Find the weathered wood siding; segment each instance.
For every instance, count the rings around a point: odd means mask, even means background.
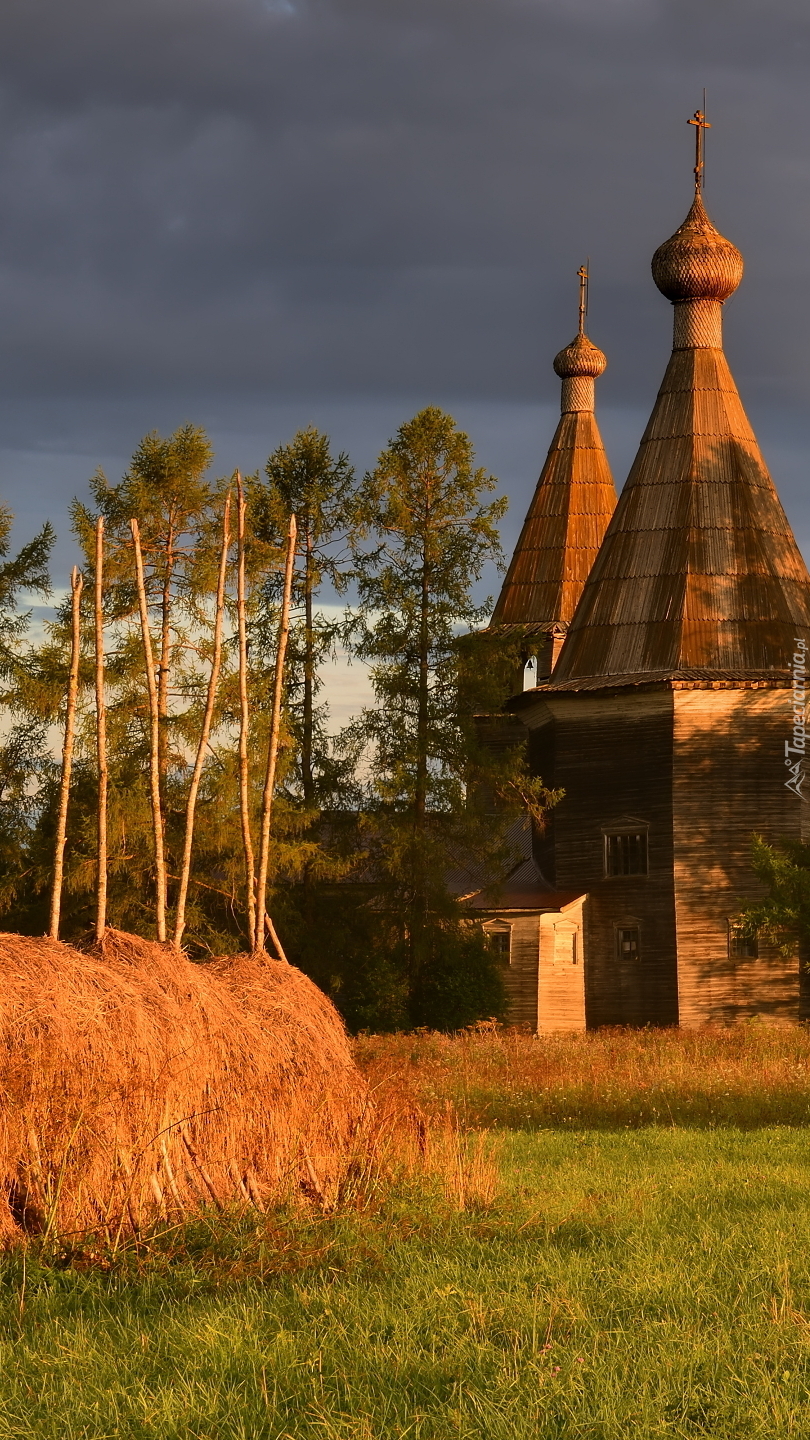
[[[565,797],[555,808],[545,833],[537,837],[536,858],[546,878],[558,889],[589,894],[584,923],[586,1016],[589,1027],[611,1024],[674,1024],[678,1021],[672,818],[672,751],[673,697],[670,689],[643,692],[549,695],[520,713],[532,730],[530,750],[532,768],[549,785],[565,789]],[[604,831],[625,827],[631,820],[648,829],[649,874],[645,876],[604,876]],[[623,962],[617,955],[617,928],[638,927],[640,940],[639,958]]]
[[[528,1024],[533,1029],[537,1029],[537,1001],[540,912],[530,913],[511,912],[498,910],[497,921],[499,929],[505,924],[509,925],[511,932],[510,956],[509,963],[502,966],[502,975],[507,996],[507,1022],[513,1024]],[[485,922],[485,929],[490,928],[489,922]]]
[[[736,914],[741,900],[759,898],[764,892],[751,867],[751,838],[755,830],[771,842],[785,836],[800,839],[805,806],[785,785],[784,744],[792,729],[791,691],[785,689],[693,690],[675,691],[673,793],[675,906],[677,930],[680,1022],[685,1025],[733,1021],[756,1015],[773,1021],[799,1019],[798,956],[788,960],[760,945],[760,959],[730,959],[727,924]]]
[[[569,908],[562,914],[548,913],[540,916],[540,959],[537,992],[536,1027],[539,1032],[582,1030],[586,1029],[586,1018],[583,949],[583,902]]]

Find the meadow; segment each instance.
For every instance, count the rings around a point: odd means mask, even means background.
[[[355,1050],[385,1116],[375,1159],[332,1212],[293,1198],[273,1214],[215,1215],[113,1249],[100,1238],[58,1237],[1,1261],[0,1437],[239,1440],[429,1440],[576,1437],[802,1437],[810,1433],[810,1033],[752,1025],[718,1032],[613,1032],[539,1039],[485,1027],[459,1035],[361,1036]]]

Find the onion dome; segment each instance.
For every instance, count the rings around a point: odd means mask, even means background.
[[[674,303],[702,299],[723,302],[737,289],[743,275],[743,258],[736,246],[721,235],[709,219],[698,190],[687,218],[671,238],[658,247],[652,259],[652,273],[655,284],[664,295]]]
[[[589,340],[586,335],[580,333],[572,342],[558,353],[553,362],[553,368],[559,377],[565,379],[579,377],[599,378],[606,368],[607,362],[605,354]]]

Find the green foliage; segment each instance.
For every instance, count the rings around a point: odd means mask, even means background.
[[[0,743],[0,909],[11,906],[31,879],[27,848],[40,806],[42,789],[53,769],[47,749],[45,727],[39,718],[27,713],[35,662],[31,648],[26,643],[31,613],[20,608],[21,595],[32,592],[46,598],[51,593],[48,566],[54,535],[49,523],[14,556],[10,556],[10,534],[14,517],[6,507],[0,507],[0,678],[6,685],[0,696],[3,728]]]
[[[274,895],[274,909],[288,958],[310,976],[337,1006],[351,1032],[370,1030],[382,1032],[406,1029],[410,1025],[407,980],[399,951],[400,931],[396,918],[380,907],[374,887],[350,877],[342,883],[327,877],[324,883],[286,886]]]
[[[428,937],[430,948],[416,981],[411,999],[411,1015],[414,1024],[444,1031],[458,1031],[484,1018],[504,1018],[506,999],[501,970],[486,936],[479,928],[452,917],[448,922],[431,924]]]
[[[20,648],[28,630],[31,613],[18,609],[21,593],[32,592],[46,598],[50,595],[49,560],[55,536],[51,525],[47,522],[36,536],[24,546],[16,556],[10,557],[10,534],[13,522],[12,512],[6,506],[0,506],[0,680],[20,680],[25,668],[25,660]],[[0,696],[0,703],[11,704],[14,708],[15,693],[13,689]]]
[[[758,935],[776,946],[783,955],[795,954],[797,942],[810,942],[810,845],[788,839],[781,840],[778,845],[770,845],[760,835],[754,835],[752,846],[752,867],[768,891],[762,901],[747,903],[740,908],[743,933]]]

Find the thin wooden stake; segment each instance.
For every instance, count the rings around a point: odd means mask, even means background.
[[[95,689],[98,788],[97,811],[97,900],[95,933],[98,943],[103,939],[106,926],[107,888],[107,819],[108,771],[106,733],[105,672],[103,610],[104,518],[99,515],[96,526],[95,567]]]
[[[246,505],[241,474],[237,470],[237,514],[238,518],[237,597],[240,713],[239,754],[240,814],[244,856],[248,933],[251,952],[256,948],[255,863],[250,818],[249,764],[248,756],[249,716],[245,576],[245,527]]]
[[[186,808],[184,841],[173,943],[176,949],[180,948],[185,922],[185,914],[190,873],[196,803],[213,716],[221,664],[223,615],[228,554],[230,542],[230,493],[225,501],[221,550],[216,602],[213,652],[205,708],[196,757],[189,788]]]
[[[53,880],[50,911],[49,937],[57,941],[59,930],[67,818],[75,734],[75,718],[78,690],[78,679],[80,655],[80,602],[83,585],[83,576],[74,565],[71,575],[71,658],[67,693],[65,727],[62,755],[61,780],[56,832]]]
[[[133,518],[130,523],[134,547],[136,578],[150,715],[150,794],[153,826],[156,884],[156,925],[158,942],[166,942],[166,877],[162,809],[161,805],[159,753],[160,747],[160,724],[154,662],[143,567],[138,520]]]
[[[283,963],[289,963],[271,918],[269,914],[265,914],[265,923],[267,931],[276,950],[277,956]]]
[[[291,515],[290,520],[281,617],[277,650],[273,701],[266,773],[262,803],[260,844],[257,886],[256,949],[264,949],[267,877],[269,857],[270,822],[279,744],[284,664],[289,632],[289,615],[297,532],[295,516]]]

